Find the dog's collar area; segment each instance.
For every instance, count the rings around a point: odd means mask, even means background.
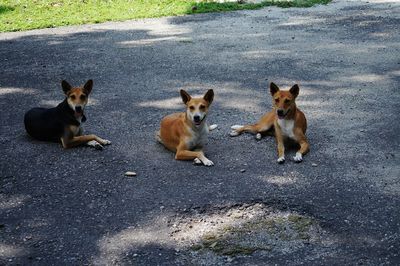
[[[74,117],[78,120],[76,121],[85,122],[86,120],[86,116],[85,116],[82,108],[82,112],[78,112],[74,111]]]

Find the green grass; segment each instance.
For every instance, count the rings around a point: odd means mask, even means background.
[[[211,12],[216,12],[259,8],[273,5],[281,7],[310,7],[316,4],[326,4],[331,0],[267,0],[260,4],[218,3],[206,0],[197,2],[193,0],[0,0],[0,32],[16,31],[43,28],[91,23],[98,23],[108,21],[121,21],[131,19],[147,18]]]

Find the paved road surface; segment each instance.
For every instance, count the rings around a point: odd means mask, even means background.
[[[270,7],[259,10],[133,21],[0,34],[0,151],[0,264],[44,265],[87,264],[165,265],[212,264],[262,265],[267,264],[363,264],[372,265],[400,263],[400,137],[400,77],[400,4],[396,1],[335,1],[329,5],[305,9],[282,9]],[[23,113],[33,106],[53,106],[63,99],[60,82],[63,78],[76,86],[92,78],[95,84],[87,112],[86,131],[111,140],[113,144],[100,151],[84,147],[64,151],[60,145],[35,141],[27,136],[23,127]],[[285,88],[299,82],[301,88],[298,105],[308,117],[311,151],[300,165],[290,160],[278,166],[275,140],[269,136],[257,142],[251,135],[228,138],[229,128],[232,124],[253,122],[272,106],[267,86],[271,80]],[[193,166],[191,162],[174,162],[174,156],[154,141],[154,134],[162,117],[172,112],[183,110],[179,97],[181,87],[193,94],[202,94],[208,89],[214,89],[216,96],[208,121],[220,126],[210,134],[207,154],[216,164],[211,168]],[[124,177],[126,171],[137,171],[137,177]],[[290,158],[295,154],[293,150],[286,155]]]

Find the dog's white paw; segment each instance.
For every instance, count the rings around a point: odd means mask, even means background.
[[[219,126],[216,124],[211,125],[209,127],[210,132],[211,131],[217,128]]]
[[[232,138],[233,137],[240,135],[239,134],[236,130],[232,130],[229,134]]]
[[[102,150],[104,147],[98,142],[94,140],[87,142],[86,145],[92,147],[96,148],[94,149]]]
[[[257,133],[255,137],[257,141],[258,140],[261,140],[262,138],[262,137],[261,133]]]
[[[230,129],[234,129],[234,130],[244,127],[241,125],[234,125],[230,127],[232,128]]]
[[[194,165],[202,165],[203,164],[199,158],[195,158],[193,162]]]
[[[303,158],[302,159],[302,154],[299,152],[298,151],[294,157],[293,156],[294,161],[298,163],[301,162],[302,162]]]
[[[285,162],[285,158],[283,155],[281,158],[280,156],[277,160],[278,163],[281,164]]]
[[[105,139],[101,139],[101,144],[104,145],[110,145],[111,143],[111,141]]]
[[[214,164],[212,161],[206,158],[204,159],[203,160],[203,164],[206,166],[213,166]]]

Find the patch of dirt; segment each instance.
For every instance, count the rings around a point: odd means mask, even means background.
[[[185,249],[189,248],[189,256],[187,259],[192,263],[220,263],[221,259],[230,261],[236,258],[250,255],[257,252],[261,255],[270,256],[274,254],[285,254],[292,253],[306,246],[312,245],[323,246],[330,246],[332,242],[325,241],[322,239],[328,239],[327,234],[319,225],[315,219],[295,212],[285,211],[280,211],[269,207],[262,203],[238,205],[211,210],[201,210],[175,220],[171,220],[169,225],[172,229],[171,237],[176,241],[177,245]]]

